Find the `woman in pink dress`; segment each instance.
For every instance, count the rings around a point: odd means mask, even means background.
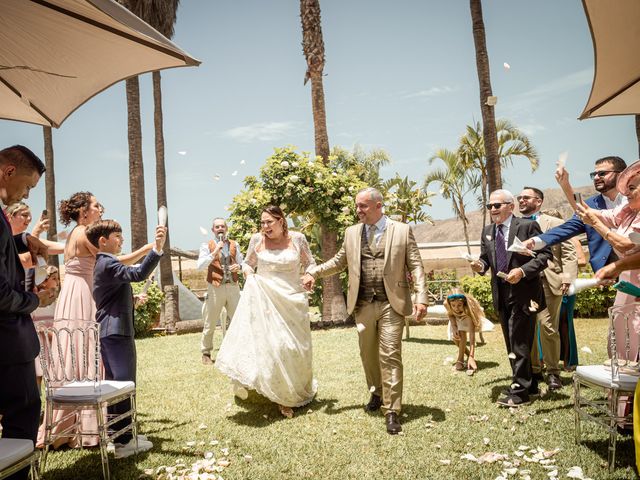
[[[104,210],[102,206],[90,192],[79,192],[74,194],[67,200],[61,201],[59,206],[60,222],[66,226],[73,221],[76,225],[68,236],[64,251],[64,260],[65,270],[62,285],[54,315],[55,326],[62,327],[74,321],[95,321],[96,308],[92,293],[93,283],[93,273],[97,249],[88,241],[85,232],[87,226],[100,219]],[[97,418],[94,410],[81,411],[82,431],[97,431]],[[147,253],[154,245],[150,243],[130,254],[118,257],[123,263],[132,264]],[[73,431],[69,436],[57,439],[52,447],[57,448],[67,443],[72,447],[80,447]],[[96,446],[100,442],[97,436],[82,436],[82,446]],[[74,423],[75,418],[70,418],[65,422],[54,429],[61,432]],[[43,446],[45,430],[44,424],[39,427],[38,446]],[[54,410],[53,421],[60,419],[68,412]],[[72,369],[70,362],[65,368]],[[77,358],[82,358],[80,351]]]

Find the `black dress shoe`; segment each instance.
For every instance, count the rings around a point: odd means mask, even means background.
[[[365,407],[365,411],[369,412],[373,412],[379,410],[382,404],[382,400],[380,396],[373,394],[372,393],[370,399],[368,403]]]
[[[388,412],[385,417],[387,433],[394,435],[399,433],[403,430],[399,422],[398,415],[396,412]]]
[[[554,374],[549,374],[547,377],[547,383],[550,391],[560,390],[563,386],[560,379],[558,375]]]

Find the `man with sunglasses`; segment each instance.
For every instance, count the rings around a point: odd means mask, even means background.
[[[562,389],[559,364],[561,344],[559,329],[560,315],[563,296],[577,276],[578,266],[576,247],[569,241],[565,241],[551,247],[552,258],[541,276],[546,303],[546,307],[538,313],[536,321],[536,330],[539,334],[534,336],[532,355],[532,367],[534,379],[543,380],[540,360],[541,354],[547,371],[547,382],[550,391]],[[540,212],[544,198],[543,192],[539,188],[525,186],[517,198],[521,217],[536,221],[544,232],[563,223],[561,219],[544,214]]]
[[[493,223],[483,229],[481,240],[481,252],[480,259],[469,264],[474,272],[484,274],[491,268],[491,278],[493,305],[499,316],[512,370],[512,385],[497,402],[500,406],[517,407],[530,403],[530,395],[538,393],[537,381],[532,376],[531,353],[534,336],[536,313],[545,308],[545,300],[539,274],[546,268],[551,255],[550,249],[546,246],[535,256],[508,251],[516,238],[522,241],[542,233],[540,227],[536,221],[514,217],[513,212],[516,203],[514,197],[508,190],[496,190],[490,194],[488,209]]]
[[[553,245],[567,240],[582,233],[586,233],[590,257],[589,261],[594,273],[606,265],[617,260],[610,244],[590,226],[585,224],[575,213],[571,218],[562,224],[547,231],[541,235],[530,239],[524,244],[530,249],[537,250],[547,245]],[[618,176],[626,167],[626,162],[621,158],[614,155],[597,159],[594,170],[590,175],[596,190],[598,194],[588,198],[585,202],[589,207],[596,209],[612,209],[626,203],[627,199],[616,190],[616,184]]]

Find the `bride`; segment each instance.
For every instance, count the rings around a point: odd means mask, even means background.
[[[215,364],[220,371],[245,388],[254,390],[278,405],[281,414],[290,419],[293,415],[292,407],[300,407],[310,402],[316,394],[317,385],[312,375],[312,351],[307,294],[301,283],[301,273],[310,265],[315,263],[304,234],[296,232],[289,232],[284,214],[278,206],[268,206],[263,210],[261,218],[261,232],[252,235],[243,267],[246,280],[242,295],[232,321],[218,353]],[[246,395],[245,389],[236,387],[236,395],[241,396]]]

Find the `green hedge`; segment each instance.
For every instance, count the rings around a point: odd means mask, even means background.
[[[135,337],[142,337],[149,333],[152,327],[159,319],[162,303],[164,296],[157,284],[158,283],[152,282],[147,292],[147,300],[144,304],[136,306],[134,314],[134,323]],[[137,283],[132,283],[133,293],[137,294],[141,292],[144,286],[145,282],[139,282]]]
[[[614,289],[610,287],[604,287],[602,288],[592,288],[584,290],[577,295],[574,316],[584,318],[601,318],[607,316],[607,310],[613,303],[616,293]],[[497,314],[493,308],[491,288],[491,280],[490,275],[478,276],[466,276],[460,279],[460,283],[463,290],[476,298],[485,310],[486,317],[492,319],[497,319]],[[581,275],[582,278],[589,278],[589,275]]]

